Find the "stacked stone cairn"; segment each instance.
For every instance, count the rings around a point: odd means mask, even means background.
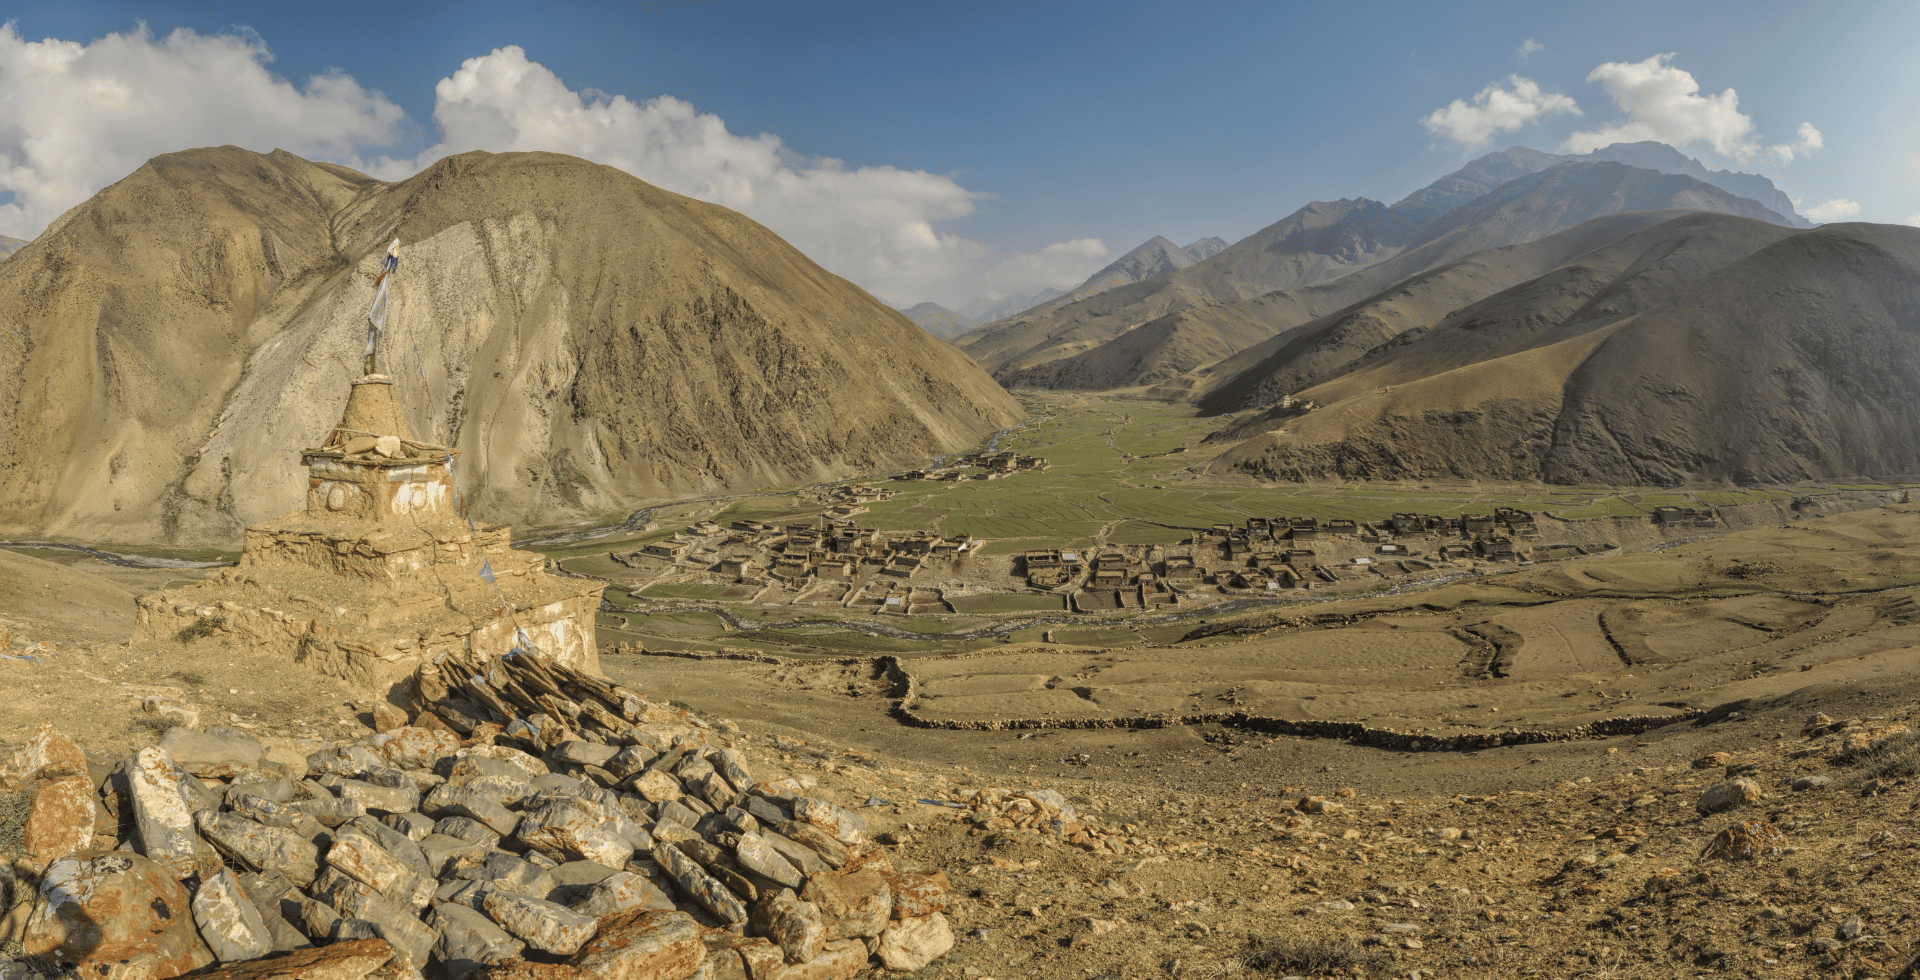
[[[870,967],[917,971],[952,947],[945,874],[896,873],[883,849],[866,849],[866,823],[853,811],[808,795],[796,780],[757,781],[740,751],[708,741],[714,730],[685,711],[654,703],[596,677],[523,654],[482,664],[447,658],[412,675],[410,713],[384,703],[385,731],[290,762],[269,761],[260,741],[237,729],[172,727],[159,744],[106,764],[46,724],[16,759],[15,771],[37,794],[26,829],[26,873],[38,876],[37,896],[23,892],[9,923],[43,968],[71,967],[88,980],[169,977],[221,964],[214,976],[530,978],[835,980]],[[93,849],[95,826],[118,837],[112,850]]]

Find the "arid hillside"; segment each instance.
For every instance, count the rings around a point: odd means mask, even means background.
[[[1312,205],[1281,224],[1297,224],[1279,238],[1279,224],[1187,270],[1113,290],[1080,303],[991,325],[960,339],[963,346],[1009,387],[1100,389],[1176,383],[1196,387],[1184,374],[1223,360],[1401,281],[1490,249],[1532,242],[1603,216],[1642,211],[1695,210],[1737,215],[1777,223],[1786,220],[1759,204],[1689,177],[1605,162],[1567,161],[1530,174],[1523,167],[1540,161],[1513,152],[1485,159],[1390,207],[1367,201]],[[1503,166],[1470,182],[1462,175],[1483,170],[1498,158]],[[1493,187],[1464,201],[1460,199],[1489,184]],[[1028,345],[1011,351],[1013,340]],[[1245,260],[1257,251],[1260,263]]]
[[[1760,483],[1920,473],[1920,413],[1908,395],[1920,381],[1920,229],[1846,223],[1802,231],[1732,217],[1698,214],[1674,218],[1368,348],[1329,358],[1365,311],[1327,323],[1222,387],[1222,407],[1266,404],[1286,393],[1319,404],[1310,412],[1271,406],[1217,436],[1233,445],[1207,464],[1207,470],[1273,479],[1450,477],[1628,485],[1705,481]],[[1299,367],[1318,356],[1316,371]]]
[[[1697,278],[1793,232],[1776,224],[1675,211],[1613,215],[1522,245],[1486,250],[1403,280],[1376,282],[1377,291],[1365,299],[1289,331],[1204,370],[1216,383],[1198,403],[1214,413],[1266,409],[1281,399],[1390,356],[1420,338],[1435,335],[1451,338],[1449,343],[1428,345],[1417,358],[1400,361],[1413,376],[1398,379],[1403,384],[1436,369],[1458,366],[1511,352],[1491,347],[1517,337],[1529,342],[1540,329],[1576,318],[1619,315],[1644,309],[1651,296],[1665,297],[1683,277]],[[1445,328],[1455,322],[1474,324],[1469,328]],[[1587,308],[1603,292],[1608,298]]]
[[[658,189],[610,168],[554,154],[460,154],[396,184],[289,155],[221,147],[160,156],[79,207],[0,266],[0,533],[52,534],[128,542],[229,543],[247,524],[292,509],[304,491],[298,457],[336,419],[360,365],[366,312],[387,241],[402,242],[381,365],[395,377],[416,435],[455,446],[476,517],[544,524],[622,512],[659,495],[859,474],[971,446],[1019,417],[1019,406],[966,357],[740,214]]]

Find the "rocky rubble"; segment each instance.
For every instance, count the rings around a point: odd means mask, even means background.
[[[757,780],[745,755],[702,720],[586,674],[521,655],[483,664],[446,659],[413,675],[411,710],[375,715],[384,731],[293,759],[270,759],[262,742],[238,729],[173,727],[160,742],[119,760],[94,759],[50,725],[41,725],[13,765],[13,783],[31,797],[21,867],[38,890],[20,896],[13,932],[27,953],[88,978],[137,974],[157,980],[220,964],[223,976],[266,976],[282,958],[323,947],[344,950],[327,975],[543,978],[834,980],[878,964],[897,971],[921,969],[953,947],[946,875],[898,872],[856,811],[813,795],[811,778]],[[1020,798],[1020,821],[1050,820],[1056,833],[1085,835],[1062,798],[1040,791]]]
[[[923,842],[966,857],[952,879],[969,896],[950,968],[1064,980],[1091,975],[1221,978],[1300,977],[1644,978],[1715,975],[1773,978],[1907,978],[1920,973],[1920,911],[1911,887],[1920,849],[1920,741],[1900,718],[1810,719],[1802,733],[1797,715],[1702,729],[1686,726],[1600,754],[1584,776],[1484,794],[1453,791],[1405,798],[1328,789],[1330,777],[1304,774],[1319,786],[1223,787],[1204,797],[1121,781],[1075,787],[1074,803],[1119,823],[1127,853],[1072,849],[1039,830],[987,829],[973,815],[1023,795],[982,789],[969,800],[981,804],[955,824],[928,826]],[[1697,739],[1726,751],[1687,752]]]

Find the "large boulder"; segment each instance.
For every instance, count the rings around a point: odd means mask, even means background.
[[[900,971],[918,971],[952,949],[954,938],[946,918],[938,911],[928,916],[897,919],[880,935],[876,953],[888,969]]]
[[[195,776],[217,778],[231,778],[243,772],[258,769],[264,760],[264,748],[258,740],[243,732],[225,728],[197,731],[183,727],[173,727],[158,745],[184,771]]]
[[[224,868],[202,881],[192,900],[192,910],[201,935],[217,959],[224,963],[256,959],[272,951],[273,938],[265,921],[234,875]]]
[[[135,975],[162,980],[211,965],[215,959],[197,930],[190,896],[171,869],[148,858],[126,852],[89,850],[67,855],[51,863],[40,885],[40,902],[29,921],[23,945],[27,954],[44,956],[53,964],[72,967],[80,976],[93,980]]]
[[[70,738],[57,730],[52,723],[42,723],[35,730],[23,750],[15,754],[14,767],[23,779],[32,779],[45,776],[54,777],[89,773],[84,750]]]
[[[27,856],[36,866],[44,866],[56,859],[87,847],[95,835],[96,809],[92,779],[83,772],[76,775],[66,775],[42,781],[32,803],[23,831]]]
[[[676,911],[636,910],[609,916],[601,922],[596,936],[576,953],[569,962],[583,980],[674,980],[692,975],[707,960],[707,951],[700,934],[700,927],[688,914]]]
[[[193,808],[187,800],[185,780],[191,779],[178,770],[165,751],[150,746],[137,752],[127,774],[136,824],[145,854],[166,868],[178,880],[197,872],[198,841],[192,816]]]
[[[360,939],[233,964],[199,975],[194,980],[417,980],[417,975],[389,943],[379,939]]]
[[[1711,786],[1703,793],[1696,807],[1703,814],[1711,814],[1729,811],[1757,802],[1764,797],[1763,789],[1756,781],[1744,778],[1738,778]]]
[[[304,887],[312,883],[318,873],[318,851],[316,845],[292,830],[267,826],[233,813],[222,813],[212,810],[203,810],[195,814],[195,821],[201,832],[216,848],[253,872],[279,872],[295,885]]]
[[[867,869],[850,873],[823,873],[811,875],[799,898],[817,906],[826,923],[829,940],[877,936],[887,926],[893,902],[890,889],[880,870]]]

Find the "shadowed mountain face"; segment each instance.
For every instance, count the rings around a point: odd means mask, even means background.
[[[908,318],[936,337],[949,340],[977,326],[977,321],[933,302],[924,302],[900,311]]]
[[[1117,285],[1074,300],[1056,300],[968,333],[955,342],[997,377],[1014,377],[1021,371],[1088,350],[1152,319],[1185,309],[1248,298],[1273,289],[1326,281],[1394,254],[1419,228],[1377,201],[1358,199],[1313,203],[1202,262],[1133,283]]]
[[[1661,174],[1617,164],[1571,161],[1503,182],[1496,188],[1452,209],[1416,233],[1400,236],[1392,254],[1340,278],[1313,286],[1276,291],[1237,301],[1193,305],[1160,314],[1112,337],[1099,337],[1095,324],[1080,324],[1050,337],[1039,353],[1028,351],[1021,358],[1040,362],[1024,368],[1003,365],[994,375],[1008,387],[1104,388],[1159,385],[1163,394],[1186,396],[1224,382],[1235,389],[1227,398],[1245,398],[1247,383],[1226,381],[1230,372],[1209,365],[1233,359],[1237,374],[1251,368],[1242,355],[1256,350],[1264,355],[1298,340],[1293,332],[1392,285],[1488,249],[1533,242],[1607,214],[1681,209],[1711,211],[1779,221],[1769,209],[1685,176]],[[1388,338],[1397,327],[1382,321],[1339,343],[1340,357],[1353,357]],[[1400,212],[1365,201],[1373,226],[1381,226],[1417,208],[1442,206],[1446,201],[1422,191],[1420,203]],[[1331,366],[1318,360],[1288,358],[1289,366],[1309,378]],[[1205,405],[1220,410],[1239,410],[1243,403],[1208,394]],[[1343,220],[1327,226],[1343,236],[1367,224]],[[1489,291],[1504,288],[1519,279],[1490,278],[1482,284]],[[1493,179],[1518,167],[1507,154],[1502,159]],[[1507,272],[1537,274],[1542,269],[1523,263]],[[1487,293],[1453,295],[1457,303],[1472,302]],[[1323,237],[1312,249],[1336,247],[1338,243]],[[1244,241],[1213,259],[1215,263],[1245,245]],[[1114,296],[1149,285],[1144,283],[1107,294]],[[1456,176],[1444,181],[1465,195]]]
[[[1250,417],[1215,438],[1234,444],[1206,466],[1211,471],[1285,480],[1458,478],[1645,485],[1687,481],[1776,482],[1858,476],[1895,477],[1920,473],[1920,409],[1908,395],[1920,381],[1920,229],[1847,223],[1803,231],[1731,216],[1690,213],[1653,225],[1419,327],[1406,329],[1293,391],[1320,406],[1306,414],[1274,408]],[[1282,354],[1259,368],[1270,377],[1285,374]]]
[[[382,358],[418,436],[460,449],[457,473],[478,517],[535,524],[603,517],[669,493],[756,486],[861,473],[971,446],[1019,417],[1019,406],[961,354],[739,214],[655,188],[618,171],[564,155],[470,153],[446,159],[405,182],[387,184],[336,166],[225,147],[160,156],[78,208],[0,266],[0,389],[13,396],[0,401],[0,530],[109,540],[232,543],[244,525],[294,509],[306,492],[298,455],[336,421],[359,363],[374,275],[388,240],[402,240]]]
[[[1228,243],[1217,237],[1204,238],[1182,248],[1163,236],[1156,236],[1095,273],[1079,286],[1068,292],[1049,290],[1036,294],[1031,302],[998,305],[987,317],[977,319],[973,325],[1007,316],[1032,317],[1107,291],[1189,267],[1218,253],[1228,247]]]
[[[1671,146],[1654,140],[1632,143],[1619,143],[1600,148],[1579,157],[1563,158],[1615,162],[1664,173],[1690,176],[1738,196],[1754,200],[1782,217],[1786,223],[1795,227],[1808,228],[1814,225],[1796,212],[1791,199],[1764,176],[1723,170],[1709,170],[1697,160],[1690,158]]]
[[[1089,277],[1083,284],[1061,297],[1048,301],[1048,306],[1057,306],[1116,287],[1160,275],[1193,265],[1197,260],[1193,255],[1162,236],[1156,236]]]
[[[1216,236],[1211,236],[1196,241],[1180,249],[1196,262],[1204,260],[1229,247],[1229,243]]]
[[[1395,254],[1411,238],[1441,215],[1481,196],[1506,181],[1552,166],[1559,158],[1521,147],[1486,155],[1390,207],[1365,199],[1312,203],[1276,223],[1187,267],[1073,299],[1052,301],[985,326],[955,341],[999,378],[1078,354],[1157,318],[1194,308],[1248,299],[1274,290],[1302,288],[1333,280]],[[1046,384],[1045,378],[1107,376],[1113,372],[1103,367],[1089,374],[1079,365],[1060,365],[1019,383]]]
[[[1063,294],[1062,289],[1045,287],[1032,292],[1012,295],[995,300],[980,298],[962,305],[957,311],[979,323],[990,322],[1019,314],[1049,301]]]

